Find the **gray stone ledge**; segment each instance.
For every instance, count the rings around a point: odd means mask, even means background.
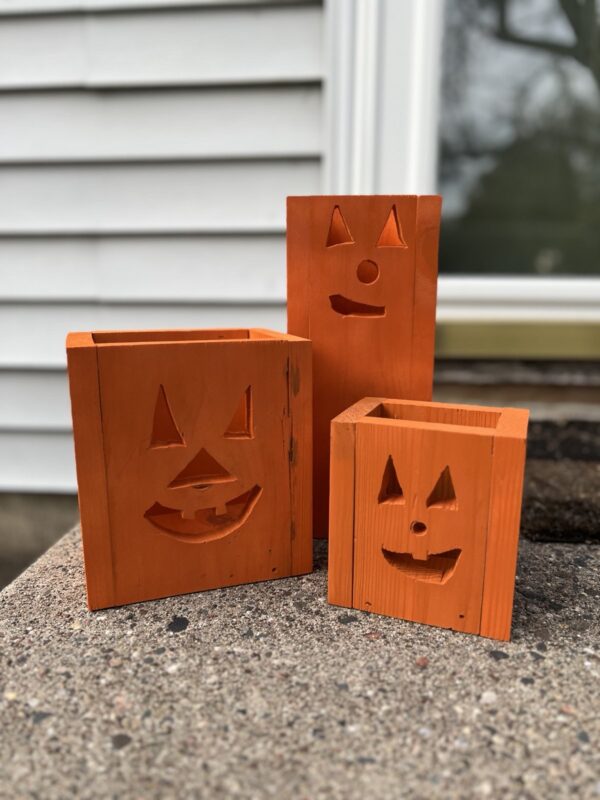
[[[573,388],[578,387],[600,387],[600,360],[533,360],[495,359],[436,359],[435,370],[435,385],[453,384],[462,385],[511,385]]]
[[[508,797],[529,798],[596,797],[600,791],[598,748],[600,733],[600,623],[598,614],[600,549],[587,545],[521,543],[512,644],[505,644],[326,605],[325,547],[317,544],[317,571],[311,576],[181,597],[92,614],[86,611],[78,534],[73,531],[0,594],[0,797],[13,798],[283,798]]]

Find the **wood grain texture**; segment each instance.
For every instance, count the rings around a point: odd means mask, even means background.
[[[352,406],[333,419],[331,425],[331,447],[330,460],[331,490],[329,500],[328,586],[328,602],[338,606],[353,607],[354,533],[355,449],[356,421],[369,412],[379,403],[379,399],[365,398]]]
[[[484,574],[492,448],[490,432],[457,432],[448,426],[423,427],[420,423],[389,424],[382,420],[365,420],[357,423],[355,511],[357,536],[355,558],[354,605],[362,609],[471,633],[479,632]],[[458,500],[458,508],[427,507],[427,499],[443,471],[449,465]],[[378,502],[386,464],[391,455],[403,496],[403,502]],[[435,559],[445,553],[453,553],[444,561]],[[416,526],[426,526],[422,532]]]
[[[79,506],[82,528],[85,532],[83,544],[88,603],[90,609],[108,606],[113,601],[115,580],[112,542],[108,532],[110,528],[103,432],[102,425],[97,350],[90,333],[70,333],[67,338],[67,350],[70,392],[75,446],[77,477],[79,488]]]
[[[114,584],[106,587],[101,601],[90,595],[90,607],[99,608],[206,589],[289,576],[311,570],[310,481],[310,343],[272,331],[218,330],[196,331],[97,332],[92,334],[97,354],[103,447],[108,501],[100,518],[86,482],[85,461],[91,447],[77,436],[86,421],[87,407],[76,401],[73,405],[82,508],[87,509],[104,545],[111,548]],[[87,559],[85,569],[101,583],[107,558]],[[81,379],[74,361],[69,378],[76,386]],[[82,535],[87,542],[89,528],[83,522]],[[97,441],[92,455],[97,458]]]
[[[333,603],[505,640],[509,637],[517,552],[526,432],[528,412],[521,410],[369,398],[364,398],[332,422],[329,600]]]
[[[427,400],[431,398],[435,315],[436,240],[440,199],[409,196],[288,197],[287,214],[288,331],[313,340],[315,401],[313,408],[314,432],[314,490],[315,536],[327,536],[329,476],[329,428],[332,418],[366,395],[394,396]],[[413,358],[414,337],[419,343]]]
[[[435,327],[437,292],[439,234],[442,201],[440,196],[418,196],[417,201],[417,222],[416,253],[411,356],[411,375],[410,382],[416,398],[423,399],[430,399],[433,380],[433,355],[435,348]]]
[[[519,409],[504,409],[494,440],[493,467],[486,555],[486,572],[482,604],[481,635],[500,640],[510,640],[514,591],[514,577],[516,572],[526,450],[528,411]]]
[[[288,346],[289,357],[288,380],[289,467],[291,504],[291,527],[290,531],[292,552],[291,574],[296,575],[311,572],[313,564],[312,529],[312,350],[310,342],[296,337],[288,337],[290,342],[294,342],[294,347]]]

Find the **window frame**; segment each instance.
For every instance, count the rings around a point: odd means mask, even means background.
[[[325,98],[324,191],[331,194],[412,193],[434,193],[437,189],[438,141],[445,0],[325,0]],[[581,276],[480,276],[442,274],[439,279],[438,323],[443,326],[471,324],[550,326],[564,324],[586,327],[583,346],[578,339],[565,357],[600,357],[600,277]],[[532,340],[529,351],[526,346],[522,357],[550,356],[541,353]],[[489,356],[506,356],[500,335],[499,352],[490,352]],[[443,345],[441,355],[465,355],[461,352],[444,352]]]

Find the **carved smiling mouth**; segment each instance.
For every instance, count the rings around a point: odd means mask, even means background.
[[[410,578],[423,581],[442,584],[448,581],[453,575],[461,553],[460,548],[430,555],[424,560],[415,559],[410,553],[397,553],[382,547],[382,553],[388,563]]]
[[[184,518],[180,509],[169,508],[157,502],[145,512],[144,517],[154,526],[162,532],[180,541],[191,543],[203,543],[220,539],[231,534],[246,522],[252,512],[262,493],[262,488],[256,485],[248,491],[232,499],[225,504],[225,513],[217,514],[215,507],[197,509],[192,518]]]
[[[385,316],[385,306],[378,306],[357,302],[340,294],[336,294],[329,297],[331,308],[337,313],[343,316],[378,317]]]

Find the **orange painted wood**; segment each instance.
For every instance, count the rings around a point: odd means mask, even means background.
[[[433,368],[438,235],[441,200],[439,196],[323,196],[287,198],[288,331],[313,340],[314,378],[314,504],[316,536],[327,536],[329,472],[329,424],[334,417],[365,395],[397,396],[425,400],[431,399]]]
[[[357,533],[354,576],[354,603],[357,608],[472,633],[479,631],[483,585],[492,447],[492,436],[478,433],[457,435],[453,432],[414,425],[390,425],[383,419],[372,424],[357,423],[355,521]],[[460,501],[454,509],[443,502],[429,505],[428,499],[447,466]],[[389,458],[402,491],[398,499],[378,500]]]
[[[70,382],[70,395],[72,409],[82,413],[73,413],[73,427],[75,446],[79,507],[82,530],[86,532],[83,542],[84,560],[89,601],[99,607],[110,605],[114,592],[114,568],[111,538],[106,534],[109,528],[108,503],[98,376],[97,349],[90,333],[70,333],[67,338],[67,357],[69,374],[75,377]]]
[[[502,639],[509,638],[515,575],[528,412],[523,410],[366,398],[332,421],[331,491],[332,537],[329,559],[330,602],[414,621]]]
[[[328,600],[331,604],[352,607],[353,562],[354,558],[354,497],[355,475],[355,433],[357,420],[370,412],[379,404],[378,400],[369,398],[358,402],[333,420],[331,426],[331,475],[335,477],[335,490],[330,493],[330,518],[328,552],[329,556],[328,577]]]
[[[287,337],[296,344],[289,348],[288,377],[288,387],[289,409],[287,416],[287,434],[290,442],[289,457],[290,491],[291,499],[290,532],[292,552],[292,561],[291,574],[296,575],[312,571],[313,548],[312,537],[312,394],[312,348],[310,342],[296,337]]]
[[[424,196],[418,196],[417,203],[415,269],[415,279],[411,352],[411,369],[410,386],[413,393],[402,395],[395,393],[391,395],[424,400],[431,400],[433,376],[432,366],[435,348],[435,325],[437,298],[438,254],[441,205],[441,199]]]
[[[311,571],[311,405],[310,342],[289,335],[260,330],[102,332],[70,335],[67,344],[89,608],[99,608],[195,591],[289,576]]]
[[[493,565],[487,570],[484,587],[480,635],[501,640],[510,640],[515,576],[518,551],[518,538],[514,532],[519,530],[521,514],[528,412],[521,409],[506,409],[499,422],[494,443],[494,458],[486,557],[486,565]]]

